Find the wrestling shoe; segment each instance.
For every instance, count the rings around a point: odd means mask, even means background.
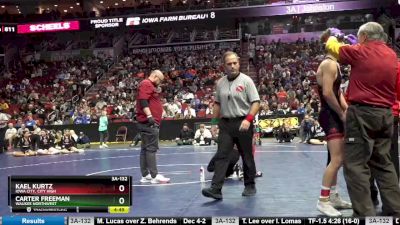
[[[352,204],[349,202],[345,201],[340,197],[338,193],[331,193],[330,196],[330,201],[332,206],[337,209],[350,209],[352,208]]]
[[[160,174],[157,174],[157,176],[155,178],[151,179],[151,183],[154,184],[163,184],[168,183],[170,182],[170,178],[167,178]]]
[[[318,201],[317,205],[317,209],[322,213],[325,215],[332,217],[335,217],[342,216],[342,214],[332,206],[330,201],[325,202],[321,201]]]
[[[151,175],[149,174],[146,176],[141,178],[140,183],[150,183],[152,179]]]

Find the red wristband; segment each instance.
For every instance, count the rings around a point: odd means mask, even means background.
[[[253,122],[254,118],[254,116],[250,114],[248,114],[245,119],[246,120],[251,123]]]

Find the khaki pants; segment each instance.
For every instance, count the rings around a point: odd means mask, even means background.
[[[354,216],[375,216],[376,212],[370,196],[370,177],[373,176],[378,184],[381,195],[383,207],[388,210],[389,215],[400,216],[400,192],[396,172],[390,157],[391,140],[393,131],[393,118],[391,109],[360,105],[350,105],[346,113],[345,136],[344,169],[344,175],[347,185],[348,192],[353,206]]]

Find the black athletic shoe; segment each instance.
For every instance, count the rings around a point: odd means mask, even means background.
[[[256,189],[254,185],[247,185],[242,193],[242,196],[254,196],[256,193]]]
[[[217,200],[221,200],[222,199],[222,195],[221,190],[220,190],[213,188],[205,188],[201,190],[203,191],[202,192],[203,196],[210,198],[213,198]]]

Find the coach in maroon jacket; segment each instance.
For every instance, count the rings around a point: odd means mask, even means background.
[[[147,79],[144,80],[139,84],[136,102],[136,110],[137,128],[141,135],[142,140],[140,158],[140,164],[142,176],[141,183],[151,183],[155,184],[160,183],[167,183],[171,180],[158,173],[156,162],[156,153],[159,148],[159,126],[161,122],[163,109],[160,97],[160,93],[157,89],[157,86],[163,81],[164,77],[163,73],[158,70],[154,70]]]
[[[400,191],[394,166],[390,158],[390,152],[393,130],[393,117],[391,109],[396,100],[397,58],[396,53],[382,41],[385,34],[381,24],[370,22],[360,26],[358,33],[358,40],[360,44],[349,46],[342,46],[335,37],[330,37],[325,45],[329,53],[336,55],[340,62],[352,65],[348,93],[348,99],[350,103],[346,113],[345,132],[344,175],[348,191],[353,206],[354,216],[375,216],[376,212],[370,196],[370,179],[371,175],[376,179],[382,198],[383,208],[387,209],[387,214],[400,217]]]

